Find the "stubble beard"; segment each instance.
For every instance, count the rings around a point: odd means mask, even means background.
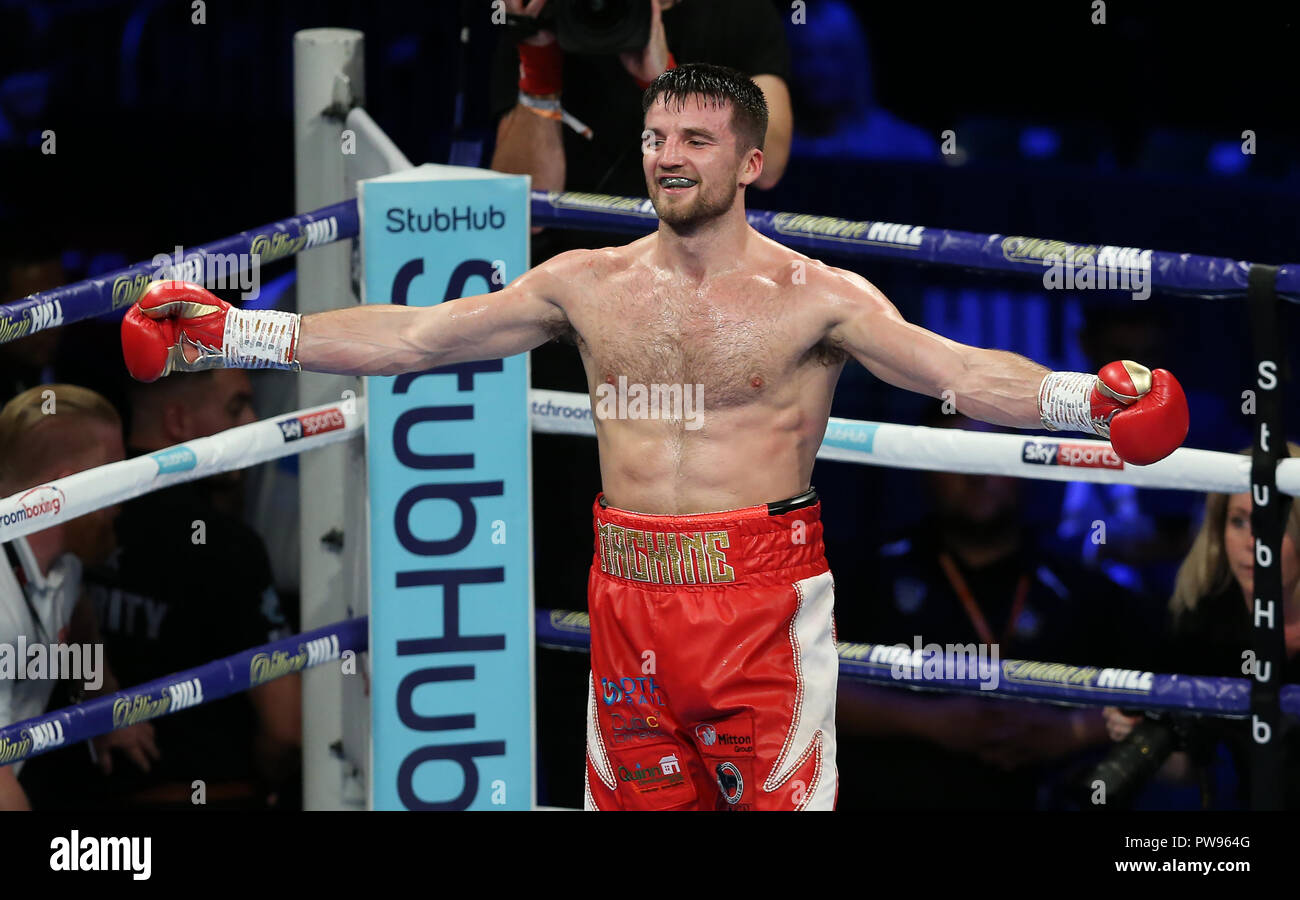
[[[657,179],[651,192],[652,203],[661,222],[680,233],[690,233],[723,215],[732,207],[739,188],[733,179],[729,190],[722,186],[714,193],[704,190],[702,184],[695,189],[700,193],[687,203],[664,202],[663,189],[658,186]]]

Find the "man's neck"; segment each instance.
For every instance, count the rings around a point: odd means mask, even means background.
[[[743,205],[739,205],[723,215],[685,234],[661,222],[657,235],[660,260],[665,266],[689,278],[701,280],[738,267],[744,259],[746,247],[753,229],[746,222]]]
[[[39,569],[43,576],[48,575],[53,563],[57,559],[65,552],[63,526],[56,526],[25,536],[28,544],[32,551]]]

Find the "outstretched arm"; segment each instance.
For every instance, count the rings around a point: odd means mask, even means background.
[[[137,380],[151,381],[175,371],[193,371],[221,367],[305,369],[323,373],[393,375],[475,360],[502,358],[527,351],[568,330],[562,299],[573,283],[581,280],[588,266],[590,250],[564,253],[529,271],[499,291],[422,307],[375,304],[303,316],[281,311],[243,311],[230,306],[198,285],[181,282],[155,282],[128,313],[122,324],[123,353],[129,370]]]
[[[393,375],[474,360],[502,358],[525,352],[564,332],[569,324],[558,302],[561,285],[549,264],[531,270],[500,291],[448,301],[427,308],[392,305],[368,305],[307,315],[302,320],[296,357],[303,368],[311,371],[340,374]]]
[[[1183,390],[1171,373],[1125,360],[1108,363],[1099,374],[1051,371],[1015,353],[966,346],[906,322],[882,293],[858,274],[822,266],[818,278],[829,304],[828,340],[844,348],[874,374],[893,385],[933,397],[950,399],[959,413],[987,422],[1021,428],[1082,431],[1109,439],[1117,455],[1126,462],[1143,466],[1161,460],[1182,444],[1188,432],[1188,410]]]
[[[950,399],[960,413],[977,420],[1021,428],[1042,428],[1037,396],[1048,369],[1024,357],[1007,351],[989,350],[961,344],[905,321],[893,304],[871,282],[852,272],[829,270],[833,323],[829,337],[879,378],[898,387],[937,398]]]

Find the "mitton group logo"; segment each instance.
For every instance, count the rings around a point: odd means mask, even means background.
[[[722,728],[709,723],[703,723],[696,726],[695,736],[705,748],[716,748],[735,754],[752,754],[754,750],[754,744],[752,734],[743,733],[739,731]]]

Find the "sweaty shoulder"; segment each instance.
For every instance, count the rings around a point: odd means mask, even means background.
[[[855,272],[838,268],[780,245],[775,245],[780,249],[772,252],[769,258],[773,271],[781,271],[778,280],[790,286],[791,296],[807,308],[820,310],[831,327],[867,309],[893,308],[882,293],[867,279]]]
[[[815,300],[824,311],[833,326],[859,315],[883,312],[890,315],[897,315],[896,310],[881,291],[865,277],[853,271],[838,268],[810,258],[807,262],[807,284],[812,287]]]
[[[563,306],[601,282],[627,268],[629,261],[626,246],[597,249],[575,249],[557,255],[530,270],[524,277],[540,284],[544,283],[553,300]]]

